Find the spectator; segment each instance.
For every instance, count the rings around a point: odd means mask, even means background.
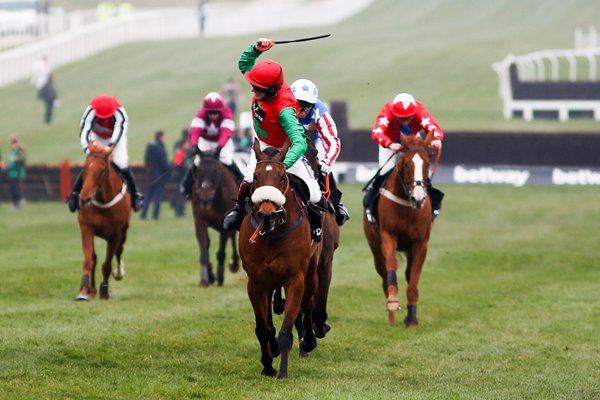
[[[12,204],[14,208],[21,208],[25,203],[22,193],[22,182],[26,175],[26,171],[25,167],[26,157],[25,148],[15,134],[10,135],[10,151],[7,164],[7,176],[9,184],[9,188]]]
[[[54,84],[53,74],[51,70],[46,56],[43,56],[34,63],[32,70],[33,70],[30,82],[37,89],[37,97],[44,102],[45,109],[44,120],[45,124],[49,125],[51,122],[53,110],[55,106],[58,102],[57,97],[57,93]]]
[[[191,162],[191,157],[189,153],[190,146],[186,136],[184,143],[175,150],[173,161],[174,169],[172,175],[173,181],[179,183],[182,179],[188,169]],[[186,197],[179,190],[175,190],[172,205],[175,211],[175,217],[183,217],[185,213],[185,203]],[[185,129],[186,135],[187,133],[187,129]]]
[[[159,219],[160,205],[164,197],[165,191],[165,186],[168,179],[169,166],[165,144],[165,132],[159,129],[155,134],[154,141],[147,145],[145,153],[145,163],[148,179],[148,187],[145,196],[145,201],[139,218],[146,219],[148,209],[152,201],[154,201],[154,205],[152,217],[155,221]]]
[[[235,122],[237,106],[239,95],[239,87],[235,78],[231,77],[225,84],[221,91],[221,93],[224,103],[231,111]]]

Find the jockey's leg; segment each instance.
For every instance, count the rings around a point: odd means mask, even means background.
[[[79,207],[79,194],[82,188],[83,184],[83,179],[82,172],[80,172],[76,179],[71,192],[69,196],[67,201],[68,203],[68,207],[70,212],[75,212]]]
[[[368,222],[371,224],[376,224],[376,210],[377,200],[379,196],[379,190],[381,185],[385,178],[385,175],[376,175],[370,183],[365,190],[365,193],[363,199],[363,205],[365,209]]]
[[[131,170],[127,167],[122,169],[113,163],[113,165],[117,171],[125,181],[127,185],[129,191],[132,197],[132,209],[136,212],[142,208],[143,204],[143,197],[141,193],[137,189]]]
[[[442,206],[442,201],[445,195],[442,191],[432,186],[431,182],[428,182],[427,188],[430,198],[432,209],[432,217],[434,221],[440,213]]]
[[[182,180],[180,184],[179,189],[180,193],[185,196],[186,199],[189,199],[191,195],[191,191],[193,183],[193,176],[192,171],[193,167],[191,166],[187,168],[186,167],[186,171]]]
[[[338,188],[334,176],[331,172],[329,175],[329,183],[331,195],[330,195],[334,205],[336,216],[336,223],[341,226],[350,218],[349,213],[341,201],[342,193]]]
[[[243,219],[245,202],[250,193],[250,189],[251,187],[250,183],[245,180],[242,180],[239,188],[237,201],[233,209],[229,210],[224,216],[223,227],[225,230],[230,231],[234,229],[239,231]]]
[[[244,173],[243,175],[242,173],[235,162],[230,163],[229,165],[225,164],[228,169],[234,174],[236,181],[242,181],[244,177]]]
[[[292,166],[287,169],[287,172],[296,176],[305,182],[309,190],[309,212],[308,214],[312,232],[313,239],[317,241],[321,240],[321,236],[322,212],[328,210],[327,201],[323,195],[319,186],[319,184],[307,160],[302,155]]]

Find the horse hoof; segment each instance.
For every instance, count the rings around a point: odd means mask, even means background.
[[[88,301],[89,299],[89,295],[87,294],[81,293],[74,299],[77,301]]]
[[[261,372],[262,375],[266,376],[275,377],[277,374],[277,370],[273,368],[267,369],[268,368],[264,368]]]
[[[283,373],[281,371],[278,375],[277,373],[277,379],[287,379],[288,377],[288,376],[287,372]]]
[[[306,353],[309,353],[316,349],[317,345],[317,343],[316,339],[313,341],[307,341],[305,337],[300,340],[300,349]]]
[[[115,280],[119,281],[123,279],[125,272],[124,267],[124,263],[125,262],[121,261],[115,270],[112,271],[112,275]]]
[[[304,349],[300,348],[299,351],[299,357],[302,358],[308,358],[309,354],[302,350]]]
[[[199,286],[205,288],[207,288],[209,286],[209,282],[204,280],[201,280]]]
[[[386,304],[386,310],[389,312],[394,312],[399,310],[400,309],[400,305],[399,301],[397,297],[393,297],[389,296],[387,301]]]
[[[320,339],[324,338],[326,335],[331,329],[330,325],[326,323],[322,324],[324,325],[315,325],[314,328],[315,336]]]
[[[229,268],[230,272],[235,273],[239,271],[239,263],[237,262],[232,262],[229,264]]]
[[[107,283],[101,283],[100,288],[100,299],[103,300],[108,300],[109,298],[109,287]]]
[[[94,299],[97,294],[97,289],[94,287],[90,289],[90,297]]]
[[[414,319],[409,319],[408,317],[404,319],[404,323],[406,328],[411,329],[417,328],[418,324],[418,320]]]

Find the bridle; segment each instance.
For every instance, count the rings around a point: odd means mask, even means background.
[[[411,191],[411,187],[422,187],[427,194],[427,187],[431,179],[428,176],[422,180],[411,180],[405,181],[401,179],[400,180],[405,195],[409,198]],[[429,151],[425,148],[419,147],[408,149],[403,152],[404,154],[417,153],[424,153],[428,160],[429,155]],[[402,170],[406,170],[407,166],[403,155],[402,160]],[[398,174],[400,175],[400,170]]]
[[[92,195],[91,200],[90,200],[93,205],[99,208],[109,208],[113,206],[119,202],[125,195],[127,191],[127,186],[125,182],[123,182],[121,190],[112,200],[106,203],[102,203],[96,200],[95,196],[99,188],[106,182],[109,177],[109,159],[95,154],[91,154],[88,156],[106,163],[105,167],[100,171],[96,189]]]

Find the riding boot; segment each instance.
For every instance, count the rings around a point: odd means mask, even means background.
[[[189,199],[191,195],[191,192],[193,183],[193,179],[192,168],[194,167],[191,167],[187,168],[184,176],[180,184],[179,188],[179,192],[187,199]]]
[[[67,200],[68,206],[70,212],[75,212],[79,207],[79,194],[83,185],[83,177],[81,172],[77,177],[72,190]]]
[[[130,169],[128,168],[121,169],[113,164],[121,176],[125,181],[127,185],[129,191],[132,197],[132,209],[136,212],[142,208],[143,204],[143,198],[142,194],[138,192],[133,176]]]
[[[244,177],[244,176],[235,162],[233,162],[229,165],[226,165],[226,166],[234,175],[236,179],[236,181],[242,181]]]
[[[321,195],[321,199],[316,203],[309,203],[308,208],[308,216],[311,227],[311,235],[313,240],[317,241],[321,241],[322,225],[322,213],[329,210],[327,201],[325,197]]]
[[[223,223],[223,227],[226,231],[230,231],[234,229],[239,231],[243,218],[245,201],[249,194],[251,186],[246,180],[242,180],[239,189],[238,194],[238,198],[234,207],[234,208],[226,212]]]
[[[432,210],[432,220],[435,220],[440,213],[442,206],[442,201],[445,195],[442,191],[438,189],[433,187],[429,181],[428,187],[427,187],[431,202]]]
[[[365,209],[367,219],[370,224],[376,224],[376,208],[377,202],[379,195],[379,190],[382,183],[385,178],[385,175],[377,175],[369,184],[364,190],[363,205]]]
[[[342,193],[337,187],[337,184],[333,175],[330,172],[329,176],[329,180],[331,196],[332,201],[334,206],[336,218],[336,223],[341,226],[350,218],[349,213],[341,201]]]

